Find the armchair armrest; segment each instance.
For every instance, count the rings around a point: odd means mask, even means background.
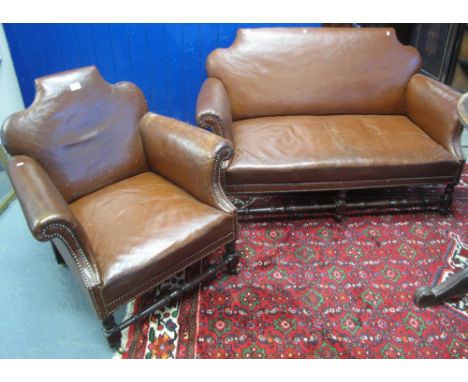
[[[28,225],[35,238],[40,241],[47,241],[57,238],[61,239],[68,250],[78,270],[81,274],[87,287],[92,287],[100,283],[100,277],[94,259],[90,256],[91,251],[85,233],[64,199],[48,175],[38,162],[28,156],[18,155],[10,159],[7,169],[10,179],[25,216]]]
[[[152,113],[147,113],[140,122],[140,129],[148,162],[152,170],[168,179],[191,194],[199,200],[213,207],[232,214],[236,210],[225,195],[221,186],[222,168],[223,162],[231,158],[233,153],[232,147],[229,141],[207,131],[170,118]]]
[[[410,80],[407,87],[406,96],[406,108],[408,117],[423,130],[433,139],[443,147],[454,155],[460,160],[465,160],[460,145],[460,141],[462,130],[457,114],[457,103],[460,97],[460,93],[448,86],[426,76],[419,74],[415,74]]]
[[[210,77],[203,84],[197,99],[196,110],[196,119],[200,127],[211,130],[215,133],[232,141],[231,124],[232,126],[232,117],[230,103],[224,84],[216,78]]]
[[[49,240],[45,235],[48,225],[58,222],[65,225],[71,229],[75,228],[77,223],[65,200],[42,167],[32,158],[20,155],[12,158],[8,164],[8,172],[11,182],[26,218],[29,227],[35,238],[40,241],[45,241]]]

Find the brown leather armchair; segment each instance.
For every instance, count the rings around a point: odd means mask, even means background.
[[[225,189],[232,197],[311,191],[337,191],[334,202],[323,206],[310,206],[313,211],[334,208],[337,220],[342,218],[346,205],[353,209],[372,207],[400,206],[417,207],[435,206],[445,213],[449,211],[454,187],[459,181],[465,160],[460,146],[461,127],[457,117],[458,92],[441,83],[417,73],[422,62],[416,48],[400,45],[393,29],[373,28],[266,28],[262,29],[240,29],[233,44],[228,49],[217,49],[209,55],[207,62],[208,78],[201,88],[197,103],[197,120],[199,125],[232,141],[235,152],[225,174]],[[429,185],[446,185],[442,196],[430,199],[374,201],[370,203],[349,202],[345,191],[358,189]],[[238,213],[285,211],[283,207],[257,210],[240,207]]]
[[[111,347],[120,345],[120,331],[138,319],[152,312],[226,266],[230,273],[235,273],[238,261],[234,246],[237,222],[235,209],[226,197],[220,185],[222,164],[232,156],[232,145],[225,139],[175,120],[148,112],[144,96],[135,85],[125,82],[113,85],[104,81],[95,67],[87,67],[36,79],[36,96],[32,105],[27,109],[12,115],[3,125],[2,136],[5,147],[12,157],[8,165],[8,173],[32,234],[40,241],[52,241],[58,261],[65,264],[75,272],[103,323]],[[222,246],[226,244],[226,253],[222,261],[195,279],[156,302],[149,308],[119,325],[115,323],[112,312],[135,297],[153,289],[161,282]]]

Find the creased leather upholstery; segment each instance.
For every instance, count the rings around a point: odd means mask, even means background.
[[[121,305],[141,294],[154,288],[157,284],[236,238],[236,211],[220,187],[223,164],[232,154],[232,147],[228,141],[216,135],[172,119],[146,112],[146,102],[136,86],[129,83],[109,84],[102,79],[95,67],[87,67],[42,78],[37,81],[37,96],[29,108],[11,116],[1,131],[7,150],[14,156],[9,163],[8,172],[31,231],[38,240],[52,241],[70,268],[74,270],[91,300],[100,318],[106,318]]]
[[[174,274],[205,255],[205,247],[217,242],[222,244],[221,238],[226,242],[234,239],[232,219],[230,215],[201,203],[189,194],[162,177],[151,172],[145,172],[103,188],[76,201],[70,205],[71,210],[82,224],[91,244],[92,250],[102,276],[103,296],[106,303],[113,306],[136,292],[140,292]]]
[[[260,28],[256,29],[240,29],[233,44],[228,49],[217,49],[209,55],[207,62],[208,76],[222,80],[228,94],[234,120],[265,116],[285,115],[374,114],[398,114],[404,112],[404,97],[406,85],[409,79],[420,67],[420,57],[416,48],[400,45],[393,29],[373,28],[354,29],[349,28]]]
[[[213,207],[232,213],[234,208],[224,194],[220,183],[221,169],[221,164],[232,157],[233,150],[230,142],[216,135],[201,129],[194,129],[182,122],[177,122],[172,119],[151,113],[148,113],[141,121],[140,127],[149,164],[152,170],[170,180],[192,194],[199,200]]]
[[[226,181],[229,191],[236,191],[236,185],[244,185],[243,190],[249,185],[252,190],[258,189],[258,185],[264,184],[309,182],[316,183],[317,189],[324,188],[328,182],[351,182],[359,179],[380,180],[402,178],[428,178],[449,180],[458,166],[457,159],[429,137],[426,133],[404,116],[296,116],[259,118],[234,122],[232,129],[235,152],[234,157],[226,173]]]
[[[13,187],[22,206],[29,227],[35,238],[41,241],[47,241],[43,233],[49,224],[60,223],[66,225],[71,229],[75,229],[77,222],[68,205],[47,174],[37,162],[33,159],[23,155],[18,155],[9,160],[7,171]]]
[[[81,196],[96,190],[111,183],[147,170],[141,139],[137,131],[138,122],[147,110],[147,104],[140,90],[134,84],[124,82],[113,86],[104,81],[94,66],[36,79],[36,96],[32,105],[24,112],[15,113],[5,123],[3,130],[3,142],[8,152],[12,155],[25,153],[36,160],[47,172],[67,202],[71,202]]]

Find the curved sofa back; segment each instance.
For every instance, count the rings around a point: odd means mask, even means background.
[[[415,48],[403,45],[397,40],[394,29],[388,28],[260,28],[256,29],[240,29],[233,44],[228,49],[217,49],[210,54],[207,61],[207,75],[220,79],[224,83],[231,102],[232,113],[234,120],[266,116],[283,115],[374,114],[404,114],[406,86],[411,76],[420,69],[421,57]]]

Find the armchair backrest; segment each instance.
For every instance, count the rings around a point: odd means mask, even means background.
[[[147,166],[138,125],[141,118],[147,111],[147,104],[141,91],[133,84],[124,82],[113,85],[106,82],[95,67],[86,67],[36,79],[36,96],[30,107],[11,116],[5,123],[2,130],[2,140],[10,155],[26,155],[33,158],[44,168],[66,200],[70,202],[80,197],[119,180],[145,171]]]
[[[421,60],[416,48],[402,45],[397,39],[394,30],[390,28],[261,28],[257,29],[240,29],[233,44],[228,49],[218,49],[211,53],[207,61],[208,76],[217,78],[224,83],[231,103],[233,119],[241,119],[266,116],[302,114],[315,115],[340,114],[399,114],[404,112],[404,98],[406,86],[411,76],[419,70]]]

